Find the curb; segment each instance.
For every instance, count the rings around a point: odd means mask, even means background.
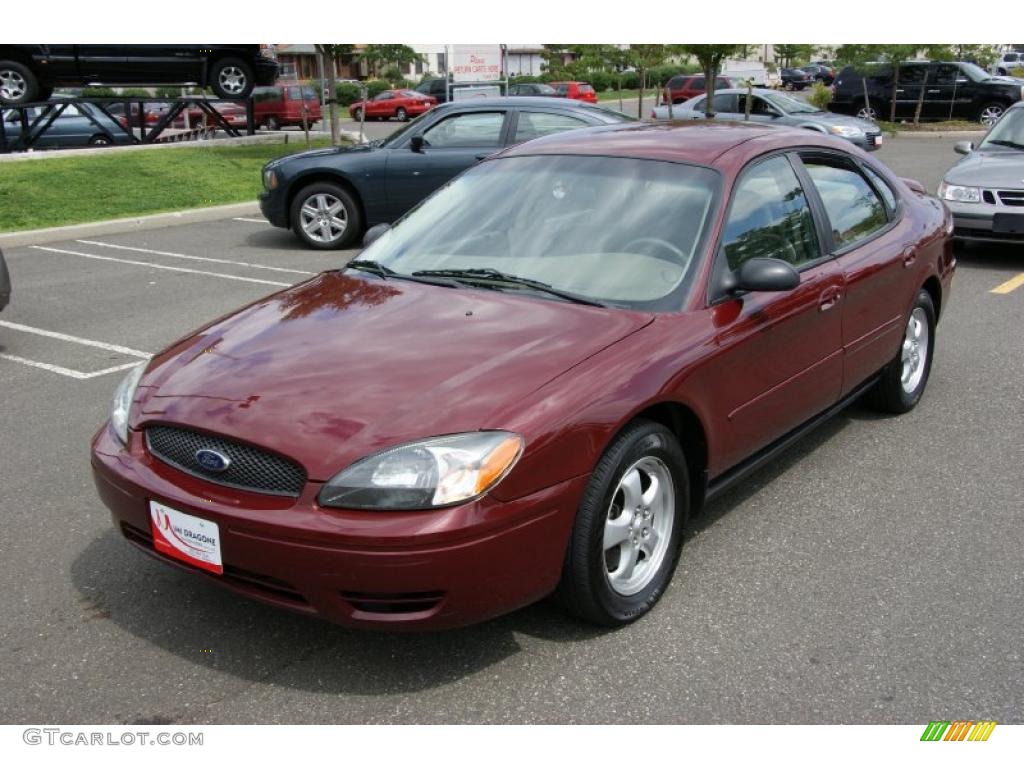
[[[154,230],[186,224],[206,222],[232,218],[238,216],[261,216],[258,202],[250,202],[184,210],[150,215],[65,226],[0,234],[0,248],[14,248],[82,238]]]

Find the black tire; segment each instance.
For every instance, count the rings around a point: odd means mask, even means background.
[[[661,597],[670,581],[679,558],[684,525],[689,511],[689,480],[685,457],[676,437],[663,425],[647,420],[636,420],[620,433],[603,454],[592,474],[577,513],[565,559],[561,581],[556,591],[556,598],[572,615],[599,625],[613,627],[631,623],[649,611]],[[636,594],[624,595],[612,588],[608,577],[606,555],[603,543],[605,526],[622,477],[638,461],[646,457],[658,458],[671,474],[674,490],[674,516],[665,557],[649,582]]]
[[[217,61],[211,68],[209,80],[209,84],[217,96],[224,99],[243,99],[248,98],[254,88],[254,75],[251,65],[241,59],[229,57]]]
[[[0,62],[0,104],[7,106],[19,105],[40,100],[40,87],[37,77],[27,66],[16,61],[4,60]]]
[[[356,122],[362,122],[363,109],[357,108],[353,113],[353,120]]]
[[[1005,111],[1007,107],[1003,102],[991,102],[982,106],[979,110],[977,116],[977,121],[986,127],[990,127],[995,124]]]
[[[350,193],[338,184],[327,182],[318,182],[302,188],[296,195],[291,206],[289,222],[294,233],[309,247],[320,250],[331,250],[347,248],[363,234],[363,221],[359,205]],[[327,195],[336,198],[343,205],[347,224],[340,236],[332,240],[317,240],[307,232],[303,226],[303,205],[317,195]]]
[[[927,324],[927,338],[923,374],[915,387],[908,392],[902,382],[904,345],[906,340],[906,330],[899,349],[891,362],[882,370],[881,377],[869,394],[869,404],[877,410],[888,413],[899,414],[909,412],[918,404],[927,384],[934,356],[936,317],[934,304],[930,294],[925,289],[919,289],[907,321],[908,325],[916,310],[922,310]]]
[[[52,86],[46,86],[40,85],[38,91],[36,98],[37,101],[49,101],[52,96],[54,89]]]
[[[399,122],[406,122],[408,119],[408,115],[406,109],[401,107],[396,110],[395,116]]]
[[[266,118],[264,122],[265,128],[270,131],[276,131],[280,130],[280,125],[278,121],[275,116],[271,115]]]
[[[108,146],[113,144],[111,137],[105,134],[98,134],[91,137],[88,142],[89,146]]]

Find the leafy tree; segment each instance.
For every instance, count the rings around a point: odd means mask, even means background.
[[[648,76],[651,70],[665,63],[670,56],[676,55],[681,51],[678,46],[658,44],[630,44],[627,50],[627,60],[637,71],[639,76],[638,93],[638,117],[643,119],[643,96],[648,80]]]
[[[419,62],[423,60],[422,55],[417,53],[409,45],[390,44],[384,45],[372,44],[366,46],[357,53],[357,60],[366,62],[374,75],[378,75],[382,69],[390,65],[400,69]]]
[[[951,46],[936,44],[849,44],[838,47],[837,58],[840,62],[851,65],[862,77],[865,92],[864,99],[867,104],[868,98],[865,76],[878,72],[891,73],[891,88],[889,118],[893,123],[896,119],[896,99],[901,67],[909,61],[923,55],[926,59],[948,59],[956,57]],[[927,87],[927,69],[926,78],[922,84],[914,119],[915,123],[919,120],[924,94]]]
[[[774,44],[773,47],[776,59],[785,67],[793,66],[794,62],[808,62],[814,55],[815,46],[810,44]]]
[[[695,57],[701,66],[705,76],[706,89],[705,110],[706,117],[710,119],[715,114],[712,107],[714,96],[716,77],[726,59],[734,55],[741,46],[737,44],[723,44],[713,45],[687,44],[679,47],[679,51]]]

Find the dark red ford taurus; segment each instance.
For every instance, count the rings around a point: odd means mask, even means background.
[[[259,301],[175,343],[121,384],[110,420],[94,438],[93,463],[97,487],[125,538],[150,554],[266,602],[353,626],[394,628],[448,627],[481,620],[556,593],[572,613],[606,626],[629,622],[651,609],[667,586],[679,557],[683,525],[705,502],[855,397],[866,395],[883,411],[902,413],[916,406],[928,380],[940,310],[948,303],[953,266],[950,215],[941,204],[849,144],[812,133],[742,125],[694,123],[586,129],[529,142],[483,162],[436,193],[348,265]]]

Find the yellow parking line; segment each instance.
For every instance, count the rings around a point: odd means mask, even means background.
[[[1002,294],[1007,294],[1024,285],[1024,273],[1022,273],[1001,284],[990,291],[991,293]]]

